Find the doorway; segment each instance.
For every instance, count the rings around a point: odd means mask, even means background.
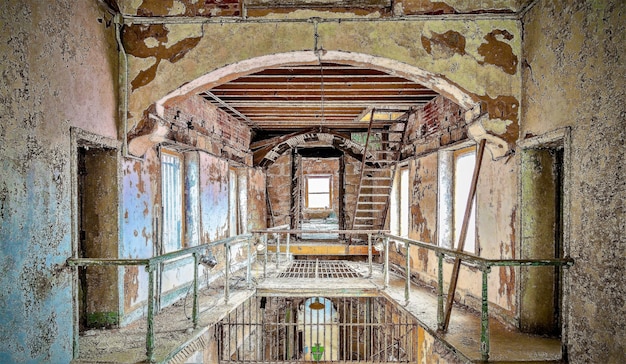
[[[76,180],[77,192],[76,196],[77,250],[78,258],[118,258],[118,154],[117,149],[83,143],[78,143],[76,151]],[[114,266],[92,266],[78,268],[78,314],[79,328],[82,331],[90,328],[119,326],[119,308],[118,269]]]
[[[565,199],[564,188],[564,149],[561,143],[550,143],[521,150],[521,259],[539,259],[560,258],[564,257],[564,203]],[[562,271],[560,267],[528,267],[520,269],[520,329],[524,332],[561,337],[563,296]]]

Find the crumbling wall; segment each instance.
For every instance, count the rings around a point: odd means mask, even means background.
[[[541,135],[560,128],[571,127],[571,145],[565,140],[566,148],[571,148],[571,155],[565,154],[565,194],[570,206],[565,217],[565,253],[576,261],[564,278],[566,339],[570,363],[617,363],[626,361],[626,319],[623,314],[626,291],[623,278],[626,265],[624,204],[626,187],[624,160],[626,140],[626,110],[624,105],[626,70],[623,57],[626,46],[624,15],[626,11],[626,3],[618,0],[597,1],[539,1],[522,19],[524,27],[523,80],[524,89],[522,103],[524,110],[521,128],[521,138]]]
[[[111,17],[93,1],[60,0],[52,2],[30,1],[4,1],[0,15],[0,62],[2,66],[2,80],[0,86],[0,201],[0,321],[1,362],[70,362],[72,357],[73,300],[72,289],[73,269],[65,267],[65,260],[72,255],[71,151],[70,128],[75,127],[112,138],[117,138],[116,107],[117,54]]]
[[[405,157],[415,155],[410,162],[410,238],[432,244],[438,244],[438,225],[439,171],[438,150],[452,147],[468,141],[467,124],[460,107],[444,97],[437,97],[420,109],[408,124],[409,144],[404,153]],[[517,215],[517,165],[515,157],[493,160],[489,152],[485,150],[476,193],[476,238],[479,255],[484,258],[497,259],[514,258],[517,245],[516,233]],[[492,304],[492,311],[511,323],[515,322],[517,270],[509,267],[493,268],[489,278],[489,299]],[[478,309],[480,305],[481,289],[481,272],[464,264],[460,271],[456,298],[461,302]],[[411,264],[412,274],[428,284],[436,285],[438,258],[433,251],[422,248],[411,248]],[[449,281],[451,274],[451,259],[444,263],[444,280]],[[402,258],[398,257],[399,264],[403,265]]]
[[[271,213],[273,217],[268,220],[268,225],[279,226],[279,225],[290,224],[290,212],[291,186],[292,182],[291,173],[291,154],[284,154],[277,159],[276,162],[269,166],[266,171],[268,191],[267,192],[271,209]]]

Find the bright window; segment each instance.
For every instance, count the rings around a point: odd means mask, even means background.
[[[392,189],[390,205],[390,229],[393,234],[405,237],[408,237],[409,231],[409,204],[410,200],[409,175],[409,169],[405,167],[400,169],[396,175]]]
[[[439,152],[438,199],[438,208],[439,246],[454,249],[458,246],[464,216],[476,159],[475,146],[456,150],[445,150]],[[475,210],[476,198],[474,197],[463,250],[470,253],[476,253],[476,215]]]
[[[328,209],[332,208],[331,202],[332,180],[331,176],[326,175],[322,176],[318,175],[314,176],[310,175],[306,177],[306,208],[313,209]]]
[[[459,239],[463,222],[467,202],[470,190],[473,173],[476,160],[476,156],[475,147],[461,150],[455,152],[454,181],[454,204],[453,208],[454,212],[454,239],[455,247],[458,246]],[[464,251],[474,253],[476,249],[475,250],[476,233],[475,229],[476,223],[475,219],[476,201],[474,196],[464,247]]]
[[[183,210],[184,206],[183,202],[182,157],[180,154],[163,150],[161,155],[162,207],[163,211],[162,226],[162,252],[165,253],[181,249],[182,247],[183,225]]]

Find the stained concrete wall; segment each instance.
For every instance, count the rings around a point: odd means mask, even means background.
[[[4,1],[0,15],[0,52],[2,80],[0,84],[0,212],[0,319],[3,323],[0,328],[0,362],[70,362],[72,349],[72,270],[64,267],[66,259],[72,255],[72,229],[70,127],[77,127],[102,136],[117,138],[117,54],[115,48],[115,36],[110,16],[93,1],[60,0],[52,2],[30,1]]]
[[[624,207],[626,184],[624,165],[626,138],[626,110],[624,106],[626,70],[623,51],[626,47],[625,30],[626,3],[618,0],[584,1],[545,1],[541,0],[524,16],[523,117],[521,127],[521,137],[539,136],[559,128],[571,128],[571,154],[565,157],[565,194],[569,198],[570,208],[566,210],[565,253],[570,255],[576,262],[565,278],[566,301],[564,318],[568,324],[566,333],[570,362],[581,363],[593,362],[611,363],[626,362],[626,318],[623,314],[626,291],[623,278],[626,265],[626,256]]]

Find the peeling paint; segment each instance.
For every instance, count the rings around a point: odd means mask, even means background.
[[[511,45],[499,39],[503,39],[509,41],[513,39],[513,35],[508,30],[495,30],[483,37],[488,43],[483,43],[478,47],[478,51],[484,60],[478,62],[481,64],[491,64],[501,68],[505,72],[512,75],[517,72],[518,58],[513,52]]]
[[[422,45],[426,51],[428,53],[438,58],[447,58],[452,57],[455,53],[461,55],[465,55],[465,37],[458,32],[449,29],[448,31],[442,34],[432,32],[431,38],[422,35],[421,39]],[[436,52],[439,56],[435,55]]]
[[[181,59],[192,49],[197,46],[202,37],[192,37],[182,39],[168,46],[170,30],[167,26],[158,24],[144,25],[133,24],[124,27],[122,33],[122,38],[126,52],[131,55],[140,58],[155,58],[155,62],[149,67],[140,71],[131,82],[132,90],[139,88],[148,84],[155,78],[159,65],[162,60],[167,60],[172,63],[175,63]]]

